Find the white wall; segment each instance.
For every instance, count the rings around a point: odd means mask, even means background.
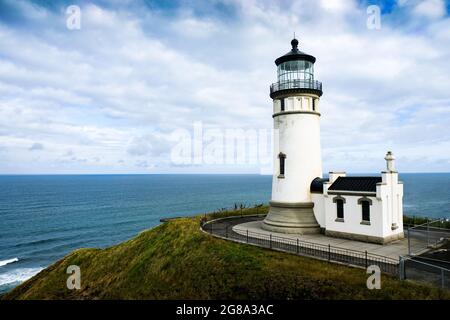
[[[314,95],[302,94],[304,95],[297,95],[281,98],[285,100],[285,111],[300,111],[298,110],[307,111],[312,111],[319,112],[319,102],[320,100],[318,96]],[[274,114],[281,112],[281,104],[280,99],[274,99],[273,104],[273,110]],[[312,109],[313,104],[312,99],[315,99],[315,110]]]
[[[398,181],[398,172],[382,172],[382,183],[377,186],[377,198],[381,200],[383,204],[382,208],[384,217],[383,232],[384,236],[388,236],[403,233],[403,184]],[[397,228],[393,230],[392,225],[397,225]]]
[[[362,207],[357,201],[363,196],[357,195],[340,195],[345,198],[344,209],[344,222],[339,222],[335,221],[337,217],[337,208],[336,203],[333,203],[333,198],[337,196],[329,194],[329,195],[325,197],[326,222],[326,229],[330,231],[365,235],[377,237],[384,237],[383,230],[382,206],[380,201],[374,196],[366,197],[372,201],[372,205],[370,207],[370,225],[361,224],[362,218]]]
[[[302,113],[278,115],[274,119],[274,127],[275,131],[274,142],[274,170],[272,188],[272,200],[280,202],[311,202],[310,185],[312,180],[317,177],[322,177],[322,168],[320,138],[320,114]],[[295,96],[286,98],[285,103],[286,111],[311,111],[305,109],[304,101],[311,100],[312,96]],[[285,167],[285,174],[284,178],[279,178],[279,160],[278,156],[280,152],[286,154]],[[275,113],[279,112],[279,101],[274,99],[274,109]]]
[[[314,208],[313,209],[315,217],[321,228],[326,228],[325,207],[323,194],[317,193],[311,193],[311,198],[314,204]]]

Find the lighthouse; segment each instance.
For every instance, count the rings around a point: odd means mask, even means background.
[[[270,86],[270,96],[273,102],[274,140],[273,147],[274,166],[272,184],[272,195],[269,212],[262,224],[263,229],[276,232],[305,234],[316,233],[320,232],[320,227],[314,214],[314,202],[312,201],[311,184],[313,180],[322,178],[322,166],[320,136],[320,112],[319,101],[322,94],[322,84],[314,78],[314,65],[316,58],[299,50],[299,42],[296,38],[291,43],[292,49],[286,54],[276,59],[275,63],[277,67],[277,81]]]
[[[273,100],[274,142],[274,166],[272,182],[272,194],[269,212],[260,225],[262,229],[276,233],[312,234],[321,232],[327,236],[384,244],[403,238],[403,184],[399,179],[394,163],[395,157],[390,150],[385,157],[387,170],[381,172],[381,176],[347,176],[346,172],[338,171],[329,172],[328,177],[322,178],[322,166],[320,136],[320,108],[319,101],[322,94],[322,84],[315,79],[314,72],[315,57],[298,50],[298,39],[291,40],[292,49],[288,53],[276,59],[277,73],[277,81],[270,86],[270,96]]]

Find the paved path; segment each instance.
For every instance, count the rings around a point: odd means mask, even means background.
[[[408,243],[407,239],[398,240],[386,245],[375,244],[326,236],[322,234],[306,235],[288,234],[272,232],[263,230],[260,226],[264,217],[262,216],[257,217],[253,216],[249,217],[244,216],[215,221],[212,226],[214,234],[215,234],[225,237],[228,232],[228,235],[236,237],[238,235],[245,237],[248,229],[249,232],[258,233],[267,236],[271,235],[296,240],[297,238],[301,241],[305,241],[309,242],[352,250],[371,253],[398,260],[400,255],[407,255],[408,251]],[[413,240],[411,244],[421,248],[422,243],[417,243]],[[207,226],[208,230],[209,232],[211,226]]]
[[[305,241],[325,245],[329,245],[346,249],[359,251],[363,252],[366,251],[370,253],[398,260],[400,255],[406,255],[408,252],[408,244],[406,239],[398,240],[388,244],[384,245],[344,239],[331,237],[320,234],[302,235],[278,233],[264,230],[261,228],[262,220],[254,221],[236,224],[233,227],[233,231],[244,235],[248,231],[268,235],[276,236],[296,240],[297,238],[301,241]]]
[[[212,226],[215,234],[225,237],[227,233],[236,237],[238,235],[245,236],[247,229],[252,232],[268,235],[272,235],[295,240],[298,239],[304,241],[337,247],[364,252],[364,251],[398,260],[400,255],[408,255],[408,241],[406,238],[383,245],[364,242],[337,238],[326,236],[322,234],[308,235],[300,235],[279,233],[263,230],[260,226],[265,216],[242,216],[232,218],[219,220],[214,222],[208,229]],[[411,251],[416,254],[425,251],[426,247],[424,237],[420,232],[411,233]]]

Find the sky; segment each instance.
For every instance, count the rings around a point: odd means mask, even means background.
[[[269,85],[276,81],[275,59],[289,51],[294,31],[300,43],[299,49],[316,56],[315,79],[323,82],[323,95],[320,100],[323,171],[379,172],[385,168],[384,156],[389,149],[395,154],[399,172],[450,172],[450,2],[442,0],[393,0],[389,1],[323,0],[275,1],[241,0],[181,1],[120,0],[102,1],[0,0],[0,174],[181,173],[270,173],[270,139],[273,122]],[[236,133],[237,143],[227,139],[232,132]],[[225,159],[228,151],[235,156],[234,161]],[[380,10],[379,20],[373,5]]]

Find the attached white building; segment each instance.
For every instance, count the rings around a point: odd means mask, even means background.
[[[329,179],[315,178],[311,184],[311,194],[314,205],[314,214],[322,229],[326,235],[383,244],[403,237],[403,210],[402,206],[403,190],[403,184],[398,181],[398,172],[388,169],[378,177],[354,176],[348,177],[342,172],[329,172]],[[389,151],[386,157],[388,164],[393,164],[393,154]]]
[[[314,78],[314,57],[298,50],[298,42],[295,38],[291,43],[293,50],[275,60],[278,70],[278,82],[271,85],[270,95],[273,100],[274,138],[274,168],[272,188],[272,198],[269,212],[262,225],[264,229],[277,232],[306,234],[322,232],[331,236],[378,243],[386,243],[403,237],[403,185],[398,180],[398,174],[395,170],[393,153],[388,152],[385,158],[387,162],[387,170],[377,177],[347,177],[344,172],[330,172],[328,179],[323,179],[320,142],[320,117],[319,100],[322,95],[322,84]]]

